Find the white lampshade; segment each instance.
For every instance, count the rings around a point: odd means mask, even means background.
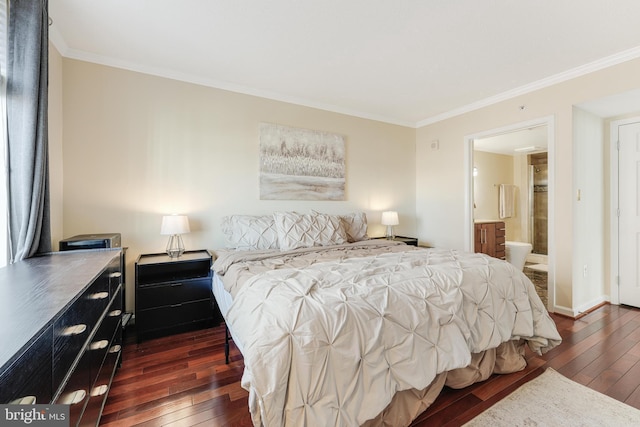
[[[161,235],[173,235],[189,233],[190,229],[187,215],[168,215],[162,217],[161,231]]]
[[[386,212],[382,212],[382,216],[381,223],[383,225],[391,226],[398,225],[399,223],[398,217],[398,213],[394,211],[384,211]]]

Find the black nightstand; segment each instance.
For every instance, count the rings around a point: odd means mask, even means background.
[[[212,293],[212,256],[206,249],[205,250],[187,251],[179,258],[171,258],[166,254],[141,254],[135,264],[135,276],[136,304],[135,320],[137,339],[141,340],[211,326],[220,322],[221,317]]]
[[[403,242],[408,245],[418,246],[418,239],[416,238],[401,236],[395,236],[392,240],[394,241]],[[386,239],[385,235],[380,237],[374,237],[374,239]]]

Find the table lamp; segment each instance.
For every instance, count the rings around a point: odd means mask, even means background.
[[[180,234],[190,233],[190,229],[187,215],[168,215],[162,217],[161,231],[161,235],[170,235],[166,248],[167,255],[172,258],[180,257],[184,252],[185,248]]]
[[[393,240],[395,236],[394,233],[393,226],[397,225],[399,224],[398,215],[397,211],[386,211],[382,213],[382,217],[381,224],[387,226],[386,235],[387,240]]]

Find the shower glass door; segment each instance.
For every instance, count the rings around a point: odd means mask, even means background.
[[[536,164],[530,166],[529,195],[530,216],[529,227],[529,238],[533,246],[532,253],[548,255],[548,236],[547,232],[548,210],[548,164]]]

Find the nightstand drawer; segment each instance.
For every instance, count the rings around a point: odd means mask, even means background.
[[[136,325],[139,331],[152,331],[158,329],[170,328],[184,324],[194,323],[199,321],[212,319],[213,313],[213,308],[211,303],[211,299],[202,300],[145,310],[141,310],[136,316]]]
[[[204,299],[210,299],[212,294],[211,281],[208,277],[207,279],[186,280],[177,282],[160,284],[155,286],[149,286],[138,289],[137,299],[138,308],[142,310],[147,309],[174,305]]]

